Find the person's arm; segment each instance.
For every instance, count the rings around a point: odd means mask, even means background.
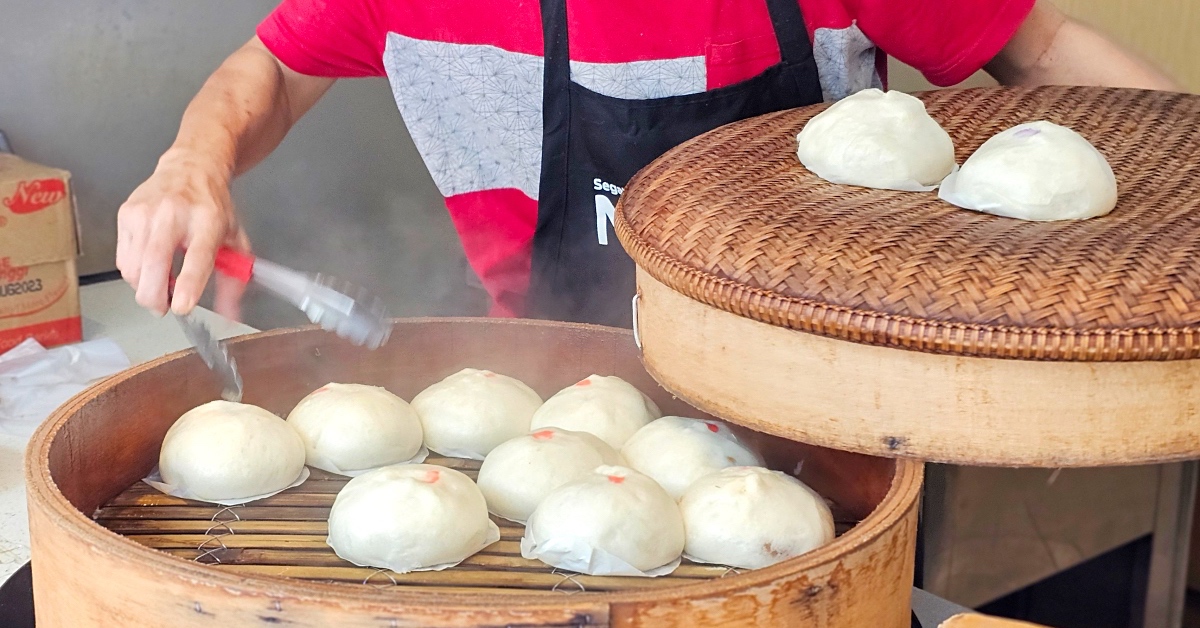
[[[137,303],[158,313],[167,312],[167,283],[175,253],[182,248],[187,249],[169,308],[178,313],[187,313],[195,307],[212,271],[215,252],[222,243],[246,250],[249,245],[239,226],[228,189],[233,178],[257,164],[275,149],[295,122],[316,103],[336,79],[299,74],[285,66],[256,37],[230,56],[210,77],[185,111],[176,140],[160,159],[152,176],[134,191],[118,212],[117,266],[125,280],[135,288]],[[216,310],[236,319],[239,285],[219,280]]]
[[[984,69],[1004,85],[1087,85],[1111,87],[1124,87],[1178,91],[1180,86],[1160,70],[1094,30],[1068,17],[1046,0],[1038,0],[1032,11],[1005,47]]]

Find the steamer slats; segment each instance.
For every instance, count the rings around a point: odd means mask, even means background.
[[[166,520],[160,519],[147,520],[133,519],[96,519],[98,523],[112,531],[124,535],[175,533],[192,534],[223,533],[272,535],[276,534],[291,535],[318,535],[323,539],[327,534],[327,525],[325,521],[249,520],[217,521],[205,519]],[[519,540],[523,533],[519,528],[501,527],[501,540]]]
[[[206,564],[320,567],[344,567],[347,563],[328,548],[324,550],[231,548],[221,549],[197,549],[193,547],[184,549],[162,549],[161,551],[190,560],[197,560]],[[549,568],[539,561],[522,558],[519,554],[507,555],[480,553],[466,559],[458,566],[464,568],[481,568],[485,570],[502,569],[508,571],[545,573]],[[672,573],[672,577],[699,579],[720,577],[730,572],[729,568],[685,563]]]
[[[323,539],[327,532],[326,521],[237,521],[221,523],[205,520],[114,520],[96,519],[98,523],[113,532],[124,535],[174,533],[203,534],[217,526],[236,534],[249,533],[264,535],[276,534],[293,535],[320,535]]]
[[[106,507],[98,510],[95,516],[96,520],[118,520],[127,519],[144,520],[157,519],[190,520],[197,519],[210,521],[219,514],[224,514],[218,520],[250,520],[263,519],[301,521],[324,521],[328,519],[330,507],[264,507],[251,505],[227,508],[196,507],[190,506],[166,507],[153,506],[141,507]]]
[[[275,549],[313,549],[328,550],[324,535],[251,534],[230,534],[219,537],[222,545],[231,548]],[[202,534],[134,534],[127,537],[147,547],[164,550],[177,549],[194,549],[207,542],[213,542],[213,536]],[[485,548],[480,554],[520,555],[519,541],[509,541],[501,540]]]
[[[166,495],[140,481],[98,509],[93,518],[102,525],[137,542],[170,555],[222,569],[324,581],[357,582],[370,578],[372,586],[464,587],[502,590],[506,588],[552,590],[566,586],[569,591],[617,591],[669,586],[721,577],[734,572],[728,568],[685,562],[669,576],[654,578],[593,577],[561,573],[544,563],[521,557],[519,541],[524,532],[523,526],[494,516],[502,539],[446,571],[401,574],[374,568],[358,567],[338,557],[326,543],[327,518],[337,492],[349,479],[313,469],[310,477],[303,485],[248,504],[228,507]],[[428,462],[458,469],[474,477],[481,462],[433,457]],[[839,534],[853,524],[839,521]]]

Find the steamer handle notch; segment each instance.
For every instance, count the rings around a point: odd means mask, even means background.
[[[639,330],[638,304],[640,299],[640,290],[634,294],[631,302],[632,312],[632,331],[635,344],[640,352],[642,349],[642,345]]]

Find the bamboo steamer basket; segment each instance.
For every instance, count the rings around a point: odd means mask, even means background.
[[[219,387],[197,356],[189,350],[141,365],[94,386],[59,408],[32,438],[26,461],[37,621],[44,627],[247,626],[267,625],[363,627],[604,626],[624,627],[771,626],[909,627],[917,510],[923,464],[827,449],[748,431],[743,434],[762,448],[770,466],[793,472],[832,501],[841,536],[818,550],[765,569],[745,571],[685,563],[674,575],[652,579],[580,576],[556,571],[518,556],[519,526],[501,521],[503,540],[453,569],[402,575],[354,566],[337,558],[324,543],[328,510],[344,478],[317,472],[304,485],[247,505],[228,508],[173,498],[148,489],[138,481],[154,466],[165,431],[182,412],[214,398]],[[254,334],[229,343],[246,379],[246,400],[283,416],[306,394],[331,380],[383,385],[408,400],[426,386],[468,365],[518,377],[546,396],[594,372],[619,375],[645,391],[668,413],[703,416],[656,385],[645,371],[628,331],[559,323],[473,319],[399,320],[388,344],[375,352],[355,348],[324,332],[311,328]],[[473,473],[478,463],[442,458],[434,461]]]
[[[1075,129],[1108,158],[1119,183],[1119,203],[1108,216],[1081,221],[1033,223],[962,210],[939,200],[935,193],[894,192],[828,184],[805,169],[796,157],[796,134],[825,104],[767,115],[721,127],[668,152],[629,182],[616,211],[615,231],[637,265],[636,325],[646,368],[664,387],[703,410],[753,429],[840,450],[971,465],[1066,467],[1152,463],[1194,458],[1200,450],[1200,136],[1200,96],[1119,89],[1047,87],[939,91],[918,95],[953,139],[959,164],[993,134],[1025,121],[1047,120]]]

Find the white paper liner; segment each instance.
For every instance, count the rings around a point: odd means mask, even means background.
[[[843,180],[837,177],[825,177],[810,168],[809,170],[822,179],[830,183],[875,189],[881,189],[912,192],[929,192],[946,185],[947,181],[959,171],[959,165],[955,162],[950,173],[940,181],[932,185],[925,185],[913,179],[892,182],[886,185],[865,185],[859,182]]]
[[[670,563],[644,572],[602,549],[594,547],[586,541],[578,538],[554,538],[540,544],[531,539],[527,530],[520,543],[522,557],[529,559],[536,559],[558,568],[589,575],[595,575],[643,577],[657,577],[672,573],[681,564],[681,559],[677,558]]]
[[[704,560],[684,552],[683,554],[683,558],[695,563],[703,564],[707,564],[725,567],[736,570],[748,570],[751,568],[738,567],[718,562]]]
[[[939,198],[951,204],[961,208],[979,211],[988,211],[995,208],[976,207],[967,199],[962,197],[956,186],[958,171],[956,167],[942,182],[938,194]]]
[[[1007,203],[992,201],[981,201],[973,195],[965,193],[957,187],[957,177],[958,173],[957,169],[944,179],[937,195],[941,200],[963,209],[1009,218],[1032,220],[1029,216],[1040,214],[1050,203],[1037,205],[1026,203]]]
[[[162,479],[159,468],[155,466],[147,477],[142,481],[160,491],[169,495],[182,498],[227,506],[239,505],[272,496],[290,488],[298,486],[305,482],[310,476],[310,472],[307,466],[303,467],[297,479],[289,485],[278,490],[263,494],[241,498],[225,500],[214,500],[202,498],[197,496],[185,487],[168,484]]]
[[[459,458],[481,461],[485,459],[485,456],[473,451],[454,448],[446,448],[439,450],[431,450],[432,452],[444,457]]]
[[[388,466],[407,464],[418,464],[424,462],[429,455],[429,451],[423,444],[413,457],[405,461],[395,462],[368,468],[348,471],[340,469],[337,465],[323,456],[318,454],[311,457],[306,463],[310,466],[328,472],[349,477],[357,477],[371,471]]]
[[[932,185],[924,185],[915,180],[907,180],[895,183],[882,189],[888,189],[900,191],[917,192],[929,192],[944,186],[947,179],[955,176],[959,169],[959,165],[955,163],[952,168],[951,172],[939,182]]]
[[[0,432],[27,439],[46,418],[58,407],[90,384],[129,367],[130,361],[119,346],[110,339],[100,339],[48,349],[31,337],[0,355]]]
[[[505,516],[493,511],[489,510],[490,514],[501,519],[515,523],[520,525],[525,526],[527,522],[527,520],[516,519]]]
[[[488,523],[489,527],[488,534],[482,544],[456,561],[429,566],[416,566],[409,564],[398,563],[379,565],[363,563],[342,555],[334,548],[334,552],[342,559],[361,567],[376,568],[386,568],[398,574],[423,571],[441,571],[455,566],[501,539],[501,534],[497,525],[489,519]],[[328,545],[328,536],[326,541]]]

